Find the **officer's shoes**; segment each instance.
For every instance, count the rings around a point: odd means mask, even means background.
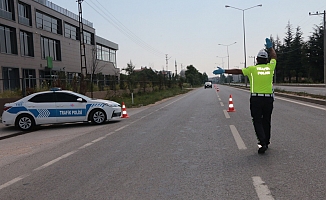
[[[268,148],[268,146],[266,145],[262,145],[264,146],[260,146],[258,150],[258,154],[264,154],[265,152]]]

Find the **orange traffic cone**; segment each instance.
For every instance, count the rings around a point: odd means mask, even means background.
[[[226,111],[228,112],[235,112],[234,105],[233,104],[232,95],[230,95],[229,100],[229,110]]]
[[[122,102],[122,114],[121,118],[129,118],[129,116],[128,116],[124,102]]]

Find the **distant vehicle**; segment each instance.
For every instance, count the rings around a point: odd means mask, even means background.
[[[94,124],[101,124],[115,117],[121,117],[121,105],[118,103],[113,101],[98,99],[92,99],[86,96],[67,90],[56,89],[50,91],[40,92],[32,94],[12,103],[6,103],[4,106],[4,110],[2,116],[2,123],[6,125],[14,125],[24,131],[28,131],[32,129],[37,125],[46,124],[62,123],[83,121],[87,122],[91,122]]]
[[[206,89],[207,88],[212,88],[212,83],[210,82],[205,82],[204,88]]]

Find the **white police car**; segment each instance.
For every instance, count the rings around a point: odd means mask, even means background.
[[[98,99],[92,99],[86,96],[70,91],[58,89],[55,89],[50,91],[40,92],[32,94],[12,103],[6,103],[4,106],[4,110],[2,116],[2,123],[6,125],[14,125],[25,131],[31,130],[35,125],[48,124],[74,122],[85,121],[89,122],[90,121],[94,124],[101,124],[113,118],[121,116],[121,105],[113,101]]]

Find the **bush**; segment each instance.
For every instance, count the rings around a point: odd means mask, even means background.
[[[5,90],[4,92],[0,93],[0,98],[13,98],[17,97],[21,98],[22,96],[22,91],[20,90]]]

